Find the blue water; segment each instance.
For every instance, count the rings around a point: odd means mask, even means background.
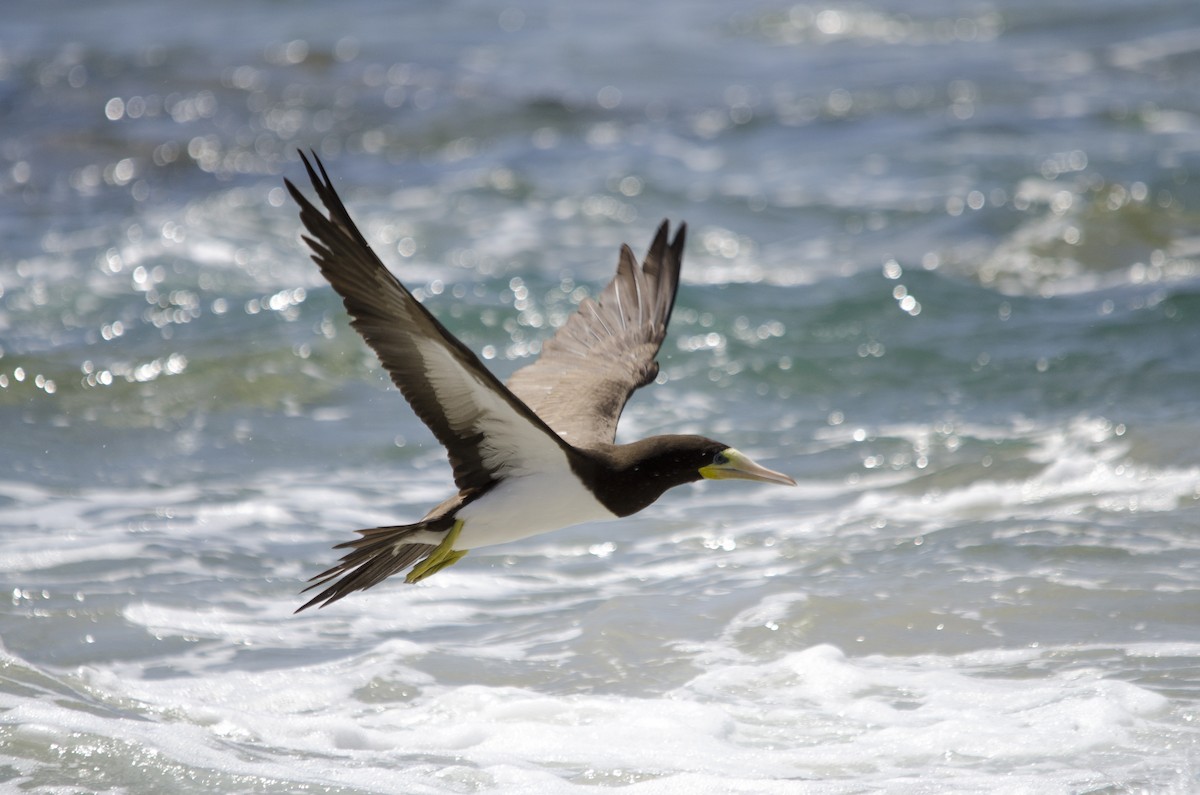
[[[347,793],[572,792],[615,786],[633,793],[1193,792],[1200,784],[1200,457],[1200,13],[1191,2],[626,3],[153,3],[15,4],[0,30],[0,593],[0,791],[50,793]],[[604,286],[622,241],[643,252],[661,218],[690,224],[683,280],[658,383],[634,397],[620,436],[703,431],[797,477],[798,489],[721,483],[677,489],[640,515],[477,551],[418,587],[390,581],[324,610],[293,616],[305,579],[330,565],[355,528],[414,520],[453,488],[443,452],[390,385],[307,256],[282,178],[302,179],[296,148],[318,150],[360,227],[397,274],[501,376],[519,368],[582,296]]]

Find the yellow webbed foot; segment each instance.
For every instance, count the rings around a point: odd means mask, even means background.
[[[467,554],[467,550],[454,550],[453,547],[459,536],[463,524],[463,520],[456,520],[440,544],[425,558],[417,564],[413,568],[406,576],[405,583],[416,583],[455,563]]]
[[[467,554],[467,550],[461,550],[459,551],[452,551],[439,562],[426,570],[416,579],[412,582],[416,582],[424,579],[455,563]]]

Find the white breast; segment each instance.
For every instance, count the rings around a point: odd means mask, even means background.
[[[427,376],[451,428],[465,436],[482,433],[479,452],[483,468],[500,480],[488,493],[458,511],[457,515],[464,523],[455,549],[466,550],[520,539],[583,522],[617,517],[600,503],[574,475],[560,441],[545,428],[530,421],[477,373],[463,367],[446,346],[427,339],[414,341],[427,371]],[[445,534],[425,532],[405,537],[403,543],[440,543]]]
[[[603,506],[566,466],[561,471],[505,479],[485,495],[460,510],[457,515],[464,523],[456,549],[470,549],[508,542],[590,521],[616,519],[616,515]]]

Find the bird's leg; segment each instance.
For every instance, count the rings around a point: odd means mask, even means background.
[[[453,524],[440,544],[424,559],[416,565],[407,575],[405,579],[406,583],[416,583],[457,562],[466,554],[467,550],[455,551],[453,547],[457,540],[463,525],[463,520],[458,519]]]

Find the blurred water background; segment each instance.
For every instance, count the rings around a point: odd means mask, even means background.
[[[0,791],[47,793],[576,793],[606,787],[634,793],[1195,792],[1200,779],[1200,11],[1192,0],[750,2],[179,2],[46,0],[5,6],[0,51]],[[716,483],[677,490],[639,516],[478,551],[419,587],[396,582],[295,617],[301,587],[358,527],[413,520],[452,489],[444,454],[389,384],[304,252],[282,178],[302,179],[296,147],[315,148],[375,249],[452,329],[504,376],[524,362],[581,297],[609,279],[621,241],[643,252],[662,217],[691,225],[683,282],[657,385],[630,403],[621,433],[708,432],[797,477],[799,489]]]

